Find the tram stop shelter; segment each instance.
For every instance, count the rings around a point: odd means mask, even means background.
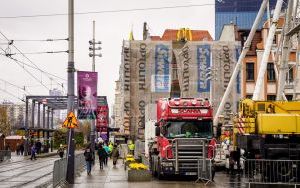
[[[68,96],[43,96],[27,95],[26,98],[25,125],[24,127],[26,138],[38,139],[42,138],[47,141],[48,145],[49,143],[52,150],[52,141],[53,133],[56,129],[56,126],[54,126],[54,111],[59,110],[67,110],[67,104]],[[97,96],[97,104],[107,103],[107,99],[106,96]],[[78,107],[78,100],[76,95],[74,98],[74,108],[73,106],[74,112]]]

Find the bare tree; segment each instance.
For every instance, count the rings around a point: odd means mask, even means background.
[[[87,120],[85,120],[81,122],[79,126],[79,131],[83,133],[84,137],[85,140],[89,140],[89,137],[91,129],[91,122]]]
[[[0,108],[0,132],[7,136],[8,135],[10,135],[11,129],[11,127],[7,113],[7,107],[3,106],[1,107]]]

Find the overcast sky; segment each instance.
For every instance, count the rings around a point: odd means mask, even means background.
[[[120,12],[96,14],[80,15],[75,15],[75,69],[83,71],[90,71],[92,66],[88,48],[89,46],[88,41],[92,39],[92,21],[96,20],[96,40],[102,41],[102,58],[96,58],[96,70],[98,73],[98,95],[107,95],[110,106],[113,104],[114,96],[115,82],[118,78],[119,67],[121,58],[121,47],[123,39],[128,39],[129,33],[132,27],[135,39],[142,39],[143,22],[146,21],[150,28],[150,35],[162,35],[165,29],[177,29],[183,27],[187,27],[191,29],[208,30],[213,37],[214,35],[214,5],[205,5],[186,8],[135,11],[129,12]],[[68,16],[63,16],[19,18],[15,19],[0,18],[0,31],[10,39],[19,40],[68,38]],[[26,90],[32,95],[46,95],[50,92],[33,78],[23,69],[13,61],[1,55],[0,58],[0,102],[5,99],[16,102],[21,102],[15,98],[1,90],[5,90],[20,98],[24,95],[23,91],[6,83],[1,80],[5,80],[16,85],[21,87],[26,86]],[[75,12],[85,12],[142,8],[165,7],[187,5],[213,4],[215,0],[152,0],[148,1],[142,0],[111,0],[107,1],[101,0],[75,0]],[[16,0],[2,0],[0,8],[0,17],[62,13],[67,13],[68,9],[68,0],[28,0],[24,1]],[[54,54],[27,55],[27,57],[40,68],[65,79],[67,78],[67,74],[66,70],[68,57],[66,53]],[[67,41],[45,42],[27,42],[15,41],[15,45],[23,52],[39,52],[67,50]],[[57,79],[54,76],[51,82],[48,76],[29,67],[28,70],[35,76],[37,80],[41,80],[49,88],[57,88],[62,89],[57,82],[64,83],[65,90],[67,89],[66,80]],[[5,43],[4,37],[0,35],[0,47],[5,50],[8,47]],[[29,61],[20,55],[14,55],[13,57],[30,65]],[[17,52],[12,46],[11,53]],[[1,49],[0,53],[3,54]]]

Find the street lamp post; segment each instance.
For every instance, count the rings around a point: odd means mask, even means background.
[[[93,21],[93,39],[89,41],[90,46],[89,48],[89,52],[90,50],[89,56],[92,57],[92,71],[95,72],[95,56],[102,57],[102,53],[96,54],[96,50],[100,50],[103,49],[99,46],[96,49],[96,45],[99,45],[101,44],[101,41],[96,42],[95,39],[95,21]],[[95,119],[92,119],[91,124],[91,130],[90,137],[92,150],[94,151],[95,147],[95,137],[96,125],[95,127],[96,120],[95,122],[96,116]]]
[[[68,75],[68,84],[67,103],[67,107],[68,113],[73,111],[74,109],[74,74],[75,70],[74,63],[74,0],[69,0],[68,3],[69,8],[68,21],[68,47],[69,51],[68,58],[68,65],[67,69]],[[69,184],[73,184],[74,182],[74,172],[75,152],[74,133],[74,129],[70,128],[69,127],[68,134],[68,141],[67,162],[67,169],[66,180]]]

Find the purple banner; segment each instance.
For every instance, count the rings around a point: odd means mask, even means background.
[[[80,119],[96,119],[97,105],[97,72],[78,71],[77,74],[78,97],[78,113],[77,118]]]

